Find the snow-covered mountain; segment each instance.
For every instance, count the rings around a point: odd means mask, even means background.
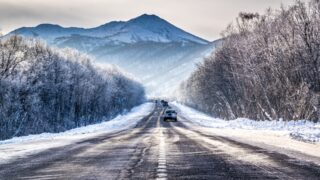
[[[204,56],[212,52],[216,43],[205,40],[189,33],[177,27],[155,15],[149,15],[145,14],[127,21],[115,21],[93,28],[81,28],[71,27],[67,28],[51,24],[41,24],[35,27],[23,27],[15,30],[7,35],[16,34],[43,39],[52,45],[60,47],[71,47],[92,55],[101,63],[110,63],[115,64],[134,75],[144,83],[150,96],[158,96],[170,94],[180,83],[183,80],[187,78],[194,69],[196,63],[201,61]]]
[[[135,43],[143,41],[160,42],[166,43],[171,42],[191,42],[203,44],[208,44],[209,42],[205,40],[188,33],[178,28],[166,21],[155,15],[149,15],[145,14],[138,17],[125,22],[121,21],[115,21],[93,28],[88,28],[88,29],[72,27],[68,28],[65,28],[58,25],[48,24],[41,24],[35,27],[23,27],[13,31],[9,34],[18,34],[22,35],[35,37],[39,37],[46,40],[50,43],[54,43],[54,44],[66,39],[71,39],[75,36],[89,37],[96,38],[103,38],[106,42],[129,43]]]

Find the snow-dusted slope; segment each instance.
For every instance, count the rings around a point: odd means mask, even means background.
[[[207,45],[193,44],[184,45],[177,43],[150,43],[141,43],[133,45],[115,46],[100,50],[94,53],[97,57],[98,61],[102,63],[107,62],[112,64],[116,64],[132,74],[134,74],[136,78],[140,79],[147,89],[148,96],[155,97],[174,95],[172,94],[184,79],[185,81],[196,68],[196,64],[202,61],[204,57],[212,52],[216,44]]]
[[[155,15],[147,15],[145,14],[129,21],[123,26],[122,31],[119,35],[115,36],[111,38],[119,39],[117,36],[122,36],[131,37],[130,42],[150,41],[157,42],[192,42],[202,44],[208,44],[208,41],[195,36],[180,29],[171,24]]]
[[[23,27],[15,30],[9,33],[8,35],[11,35],[16,34],[25,36],[29,37],[40,38],[45,40],[51,43],[52,42],[58,37],[71,36],[69,35],[76,34],[80,34],[84,32],[85,30],[81,28],[65,28],[58,25],[50,24],[41,24],[35,27]]]

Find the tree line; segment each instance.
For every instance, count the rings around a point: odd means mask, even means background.
[[[6,139],[11,137],[44,132],[57,132],[102,121],[105,117],[110,118],[144,101],[144,89],[141,84],[128,77],[115,67],[99,67],[91,62],[91,58],[72,49],[58,49],[52,48],[37,40],[27,39],[17,36],[12,36],[0,41],[0,139]]]
[[[294,5],[276,10],[268,9],[265,14],[261,15],[254,13],[240,13],[238,18],[223,33],[223,41],[219,48],[208,58],[202,63],[198,65],[197,69],[188,80],[181,85],[180,92],[182,101],[213,115],[227,119],[232,119],[243,117],[260,120],[275,120],[279,119],[292,120],[305,119],[319,121],[320,116],[320,0],[313,0],[307,3],[297,1]]]

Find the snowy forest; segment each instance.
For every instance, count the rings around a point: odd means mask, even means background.
[[[38,40],[27,39],[17,36],[12,37],[0,40],[0,139],[6,139],[17,136],[46,132],[58,132],[73,128],[90,124],[100,122],[106,118],[110,118],[143,102],[145,98],[144,89],[141,84],[128,77],[115,67],[97,67],[88,56],[71,49],[56,49],[48,46]]]
[[[297,1],[294,5],[276,10],[268,9],[263,16],[256,13],[240,13],[238,18],[223,33],[223,41],[221,45],[212,55],[199,65],[197,69],[186,82],[181,85],[180,91],[182,96],[181,101],[212,115],[226,119],[232,119],[243,117],[260,120],[296,120],[303,119],[319,121],[320,117],[320,0],[313,0],[307,3]]]

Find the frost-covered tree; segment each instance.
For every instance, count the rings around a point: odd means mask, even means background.
[[[144,101],[144,89],[139,83],[126,76],[115,67],[105,68],[99,67],[92,63],[89,57],[71,49],[64,49],[62,50],[51,48],[36,40],[27,40],[17,36],[13,36],[0,42],[0,139],[5,139],[10,137],[43,132],[58,132],[73,128],[102,121],[106,117],[111,117]]]
[[[223,32],[224,40],[221,46],[207,59],[202,63],[189,79],[189,80],[182,85],[184,101],[214,115],[228,119],[233,119],[239,117],[246,117],[254,119],[264,119],[271,120],[283,118],[286,119],[311,119],[319,122],[320,115],[320,1],[314,0],[306,4],[302,2],[298,1],[292,6],[287,8],[282,7],[280,10],[267,10],[266,14],[262,15],[247,13],[241,13],[237,19],[236,23],[231,25]]]

